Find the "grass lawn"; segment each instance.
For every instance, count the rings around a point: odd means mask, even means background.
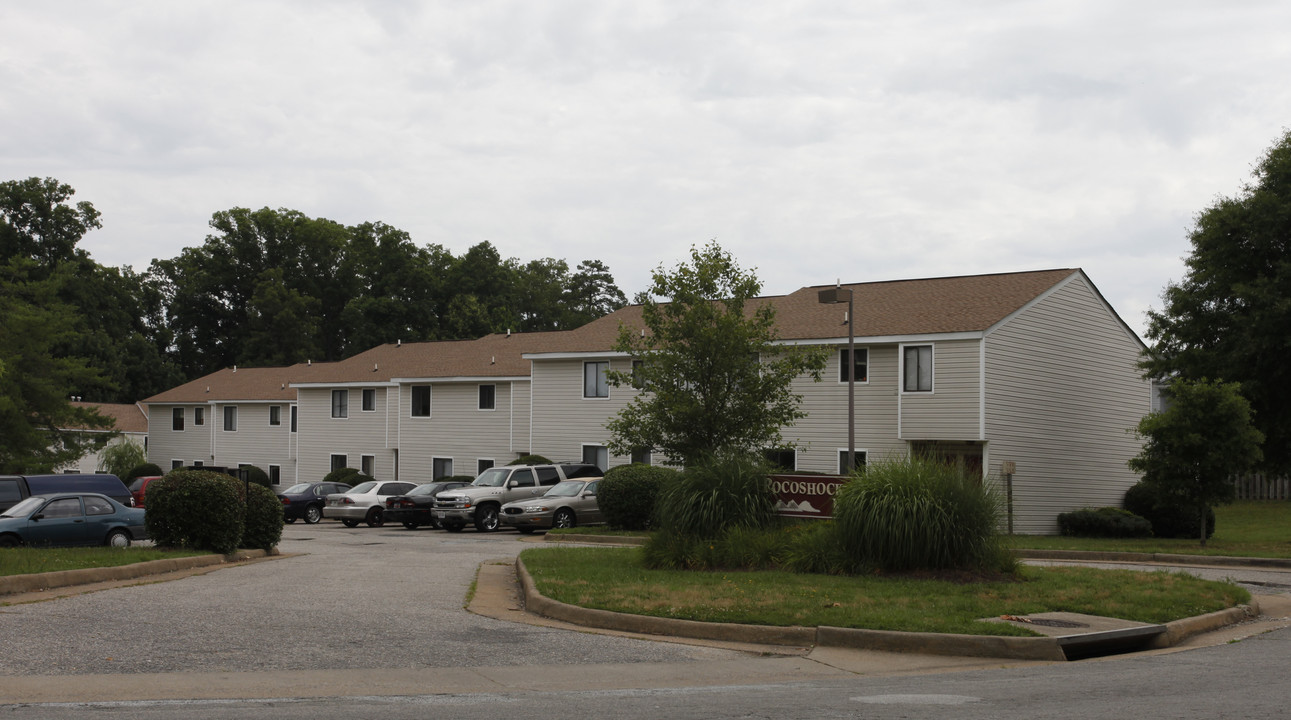
[[[1015,536],[1011,541],[1013,548],[1051,550],[1082,550],[1239,556],[1254,557],[1291,558],[1291,501],[1243,501],[1216,508],[1215,534],[1208,540],[1205,548],[1201,547],[1197,539],[1150,539],[1071,538],[1059,536]]]
[[[0,576],[27,574],[76,569],[120,566],[161,559],[187,557],[210,554],[206,552],[175,550],[163,550],[147,547],[118,548],[100,547],[72,548],[41,548],[20,547],[0,549]]]
[[[1023,567],[1017,581],[970,583],[896,577],[847,577],[771,572],[705,572],[650,570],[640,566],[640,550],[633,548],[555,548],[526,549],[521,555],[539,589],[546,597],[584,607],[645,615],[706,621],[789,626],[829,626],[984,635],[1034,635],[1031,631],[1001,623],[983,623],[977,619],[1061,610],[1156,623],[1207,613],[1250,601],[1249,593],[1235,586],[1174,573],[1144,573],[1116,570]]]

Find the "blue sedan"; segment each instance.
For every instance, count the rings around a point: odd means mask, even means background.
[[[0,547],[10,547],[22,545],[39,546],[96,546],[129,547],[132,541],[147,538],[144,509],[127,507],[104,495],[89,493],[58,493],[28,497],[0,514]]]

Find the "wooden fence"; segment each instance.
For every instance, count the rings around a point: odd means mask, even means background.
[[[1250,474],[1233,479],[1236,490],[1236,500],[1291,500],[1291,480],[1287,477],[1274,477],[1262,474]]]

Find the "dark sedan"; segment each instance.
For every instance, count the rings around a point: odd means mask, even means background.
[[[132,541],[146,539],[145,510],[127,507],[104,495],[89,493],[57,493],[44,495],[33,495],[12,506],[0,514],[0,547],[28,546],[87,546],[106,545],[114,547],[129,547]]]
[[[284,506],[284,521],[291,524],[302,517],[307,524],[317,524],[323,517],[322,511],[328,494],[348,492],[352,487],[343,483],[325,482],[312,482],[293,485],[278,495]]]
[[[406,528],[411,530],[423,525],[433,528],[439,527],[433,513],[434,496],[441,492],[467,486],[467,482],[453,481],[449,482],[434,482],[420,485],[404,495],[387,498],[384,515],[387,522],[400,522]]]

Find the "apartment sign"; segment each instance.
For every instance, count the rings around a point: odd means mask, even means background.
[[[793,517],[827,519],[832,517],[833,497],[837,492],[850,478],[843,476],[811,475],[771,475],[772,492],[777,496],[776,511],[780,516]]]

